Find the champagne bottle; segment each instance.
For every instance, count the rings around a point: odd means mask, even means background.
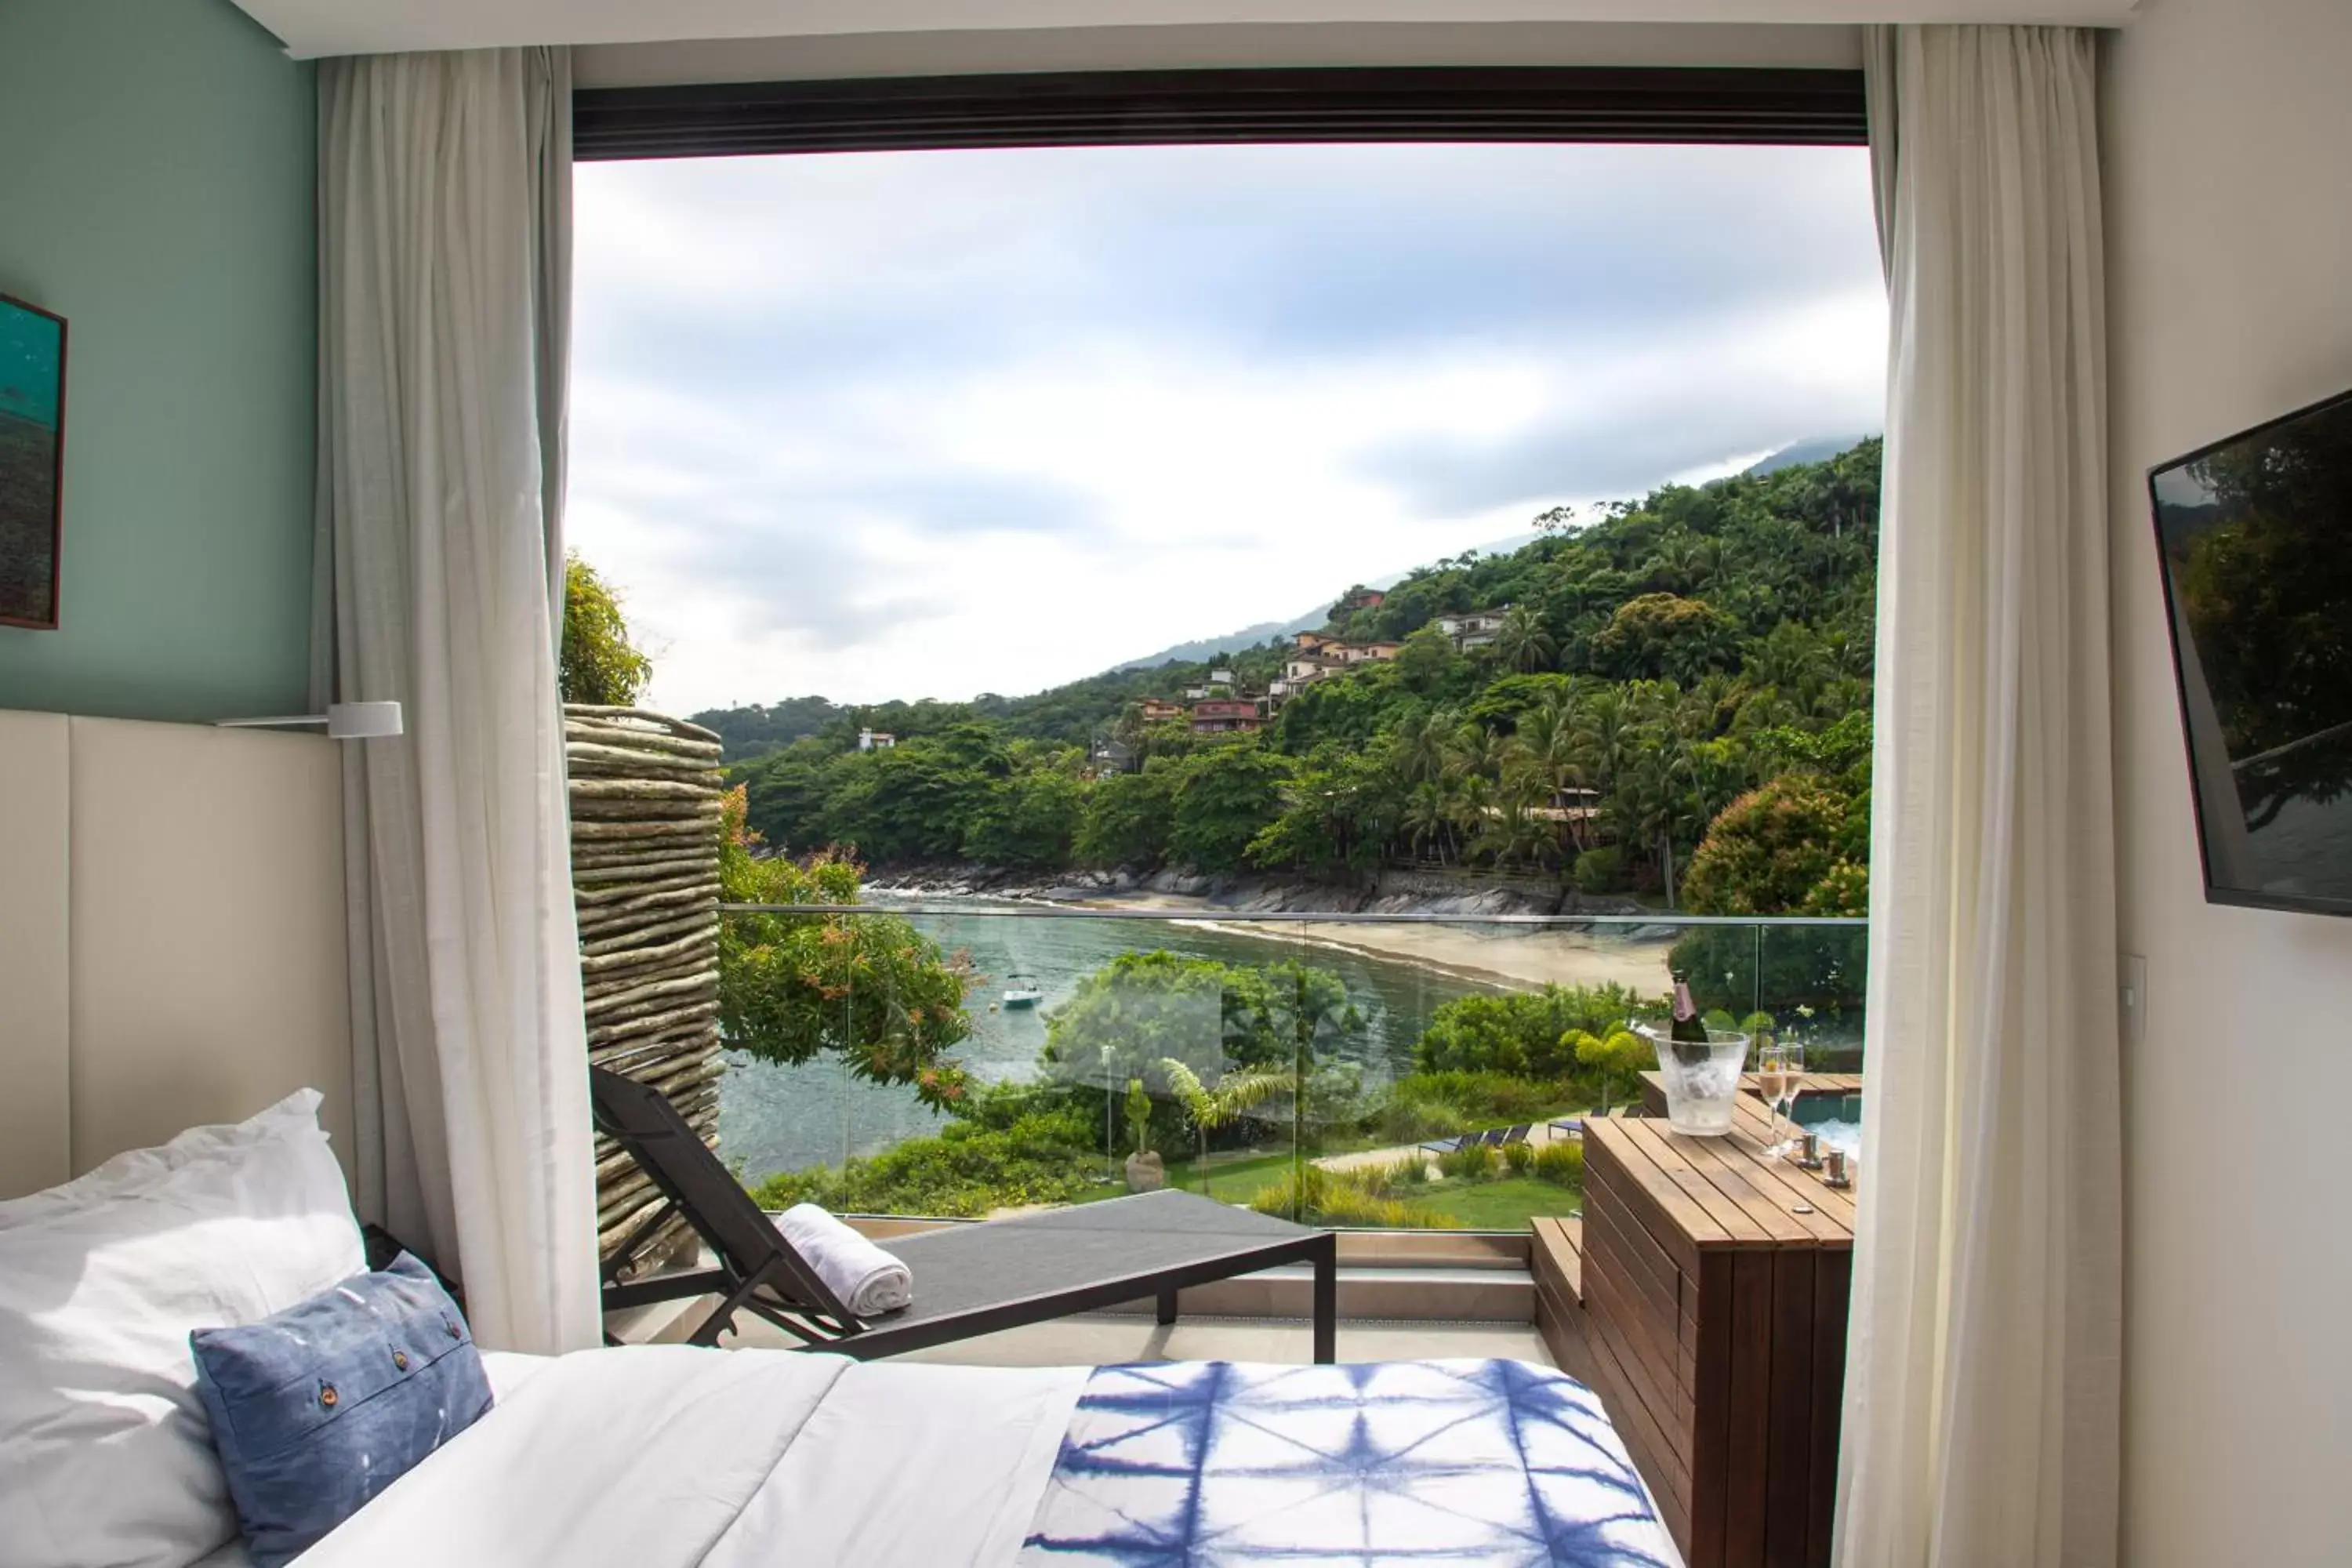
[[[1670,1039],[1677,1045],[1708,1045],[1708,1033],[1699,1016],[1689,989],[1686,975],[1678,970],[1673,973],[1674,984]]]

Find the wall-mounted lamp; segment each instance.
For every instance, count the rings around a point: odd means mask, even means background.
[[[359,740],[398,736],[404,733],[403,709],[399,701],[366,701],[331,704],[324,715],[276,717],[217,721],[216,727],[284,728],[324,726],[329,738],[338,740]]]

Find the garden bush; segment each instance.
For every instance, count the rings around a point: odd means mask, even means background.
[[[1506,1144],[1502,1151],[1503,1161],[1512,1175],[1523,1175],[1528,1173],[1536,1151],[1526,1142]]]
[[[1612,983],[1589,986],[1549,984],[1533,992],[1460,997],[1438,1006],[1414,1050],[1420,1074],[1451,1071],[1504,1074],[1553,1082],[1574,1083],[1586,1077],[1563,1037],[1580,1030],[1604,1037],[1625,1026],[1627,1020],[1661,1012],[1662,998],[1645,998]]]
[[[1572,870],[1573,880],[1579,892],[1588,896],[1610,894],[1622,891],[1626,882],[1622,852],[1613,847],[1597,847],[1585,850],[1577,857]]]
[[[1436,1158],[1440,1172],[1449,1179],[1484,1180],[1493,1174],[1496,1162],[1495,1152],[1481,1142],[1441,1152]]]
[[[1249,1205],[1255,1211],[1312,1225],[1393,1229],[1446,1228],[1454,1223],[1449,1215],[1414,1210],[1402,1202],[1377,1195],[1367,1188],[1382,1172],[1360,1178],[1356,1173],[1333,1173],[1310,1163],[1255,1194]]]
[[[1535,1080],[1499,1071],[1446,1071],[1413,1073],[1392,1081],[1379,1105],[1365,1116],[1363,1130],[1384,1142],[1408,1143],[1499,1126],[1541,1121],[1568,1110],[1580,1109],[1591,1101],[1579,1079],[1559,1083]]]
[[[1584,1169],[1584,1148],[1581,1141],[1562,1139],[1547,1143],[1532,1152],[1532,1173],[1538,1179],[1573,1190],[1581,1191]]]
[[[772,1175],[753,1192],[761,1207],[775,1211],[806,1200],[836,1211],[973,1218],[999,1207],[1070,1202],[1099,1186],[1105,1166],[1087,1117],[1072,1108],[1032,1110],[995,1127],[964,1121],[951,1122],[935,1136],[908,1140],[870,1159],[853,1159],[841,1168],[817,1167]]]

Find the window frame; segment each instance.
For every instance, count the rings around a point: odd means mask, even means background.
[[[1808,145],[1867,145],[1865,96],[1859,69],[1780,68],[1492,67],[1160,69],[783,80],[574,90],[573,157],[581,161],[820,153],[1075,146],[1341,142],[1545,142]]]

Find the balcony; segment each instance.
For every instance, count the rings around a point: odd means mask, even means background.
[[[1742,920],[1670,915],[1482,917],[1118,909],[962,901],[730,908],[729,939],[739,952],[802,952],[812,981],[792,1008],[730,1018],[716,1121],[720,1152],[768,1207],[808,1200],[884,1225],[986,1217],[1036,1206],[1089,1203],[1167,1184],[1305,1223],[1363,1234],[1348,1250],[1360,1266],[1412,1258],[1523,1262],[1530,1219],[1580,1212],[1583,1118],[1638,1109],[1647,1049],[1624,1035],[1630,1025],[1661,1016],[1670,967],[1685,970],[1712,1022],[1804,1040],[1811,1072],[1859,1070],[1866,923],[1858,920]]]

